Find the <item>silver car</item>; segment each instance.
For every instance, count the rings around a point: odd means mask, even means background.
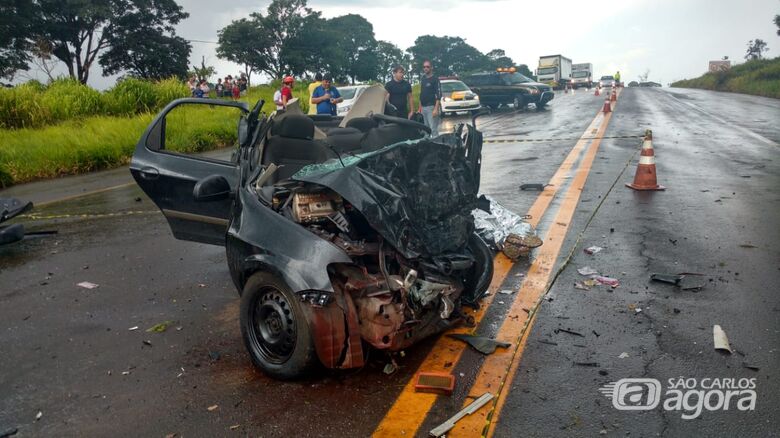
[[[607,87],[613,87],[615,84],[615,78],[611,75],[607,75],[609,76],[602,76],[600,79],[599,83],[602,88]]]

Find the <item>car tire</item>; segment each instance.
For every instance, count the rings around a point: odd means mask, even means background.
[[[515,96],[513,100],[513,103],[515,110],[521,110],[525,109],[524,100],[522,96]]]
[[[261,271],[254,274],[248,279],[243,289],[240,306],[240,325],[242,337],[253,364],[269,376],[278,379],[286,380],[298,378],[306,375],[319,364],[314,345],[312,331],[303,311],[301,300],[294,294],[283,280],[268,272]]]

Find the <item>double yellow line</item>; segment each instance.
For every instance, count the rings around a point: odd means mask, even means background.
[[[492,436],[495,422],[505,402],[507,394],[517,370],[527,337],[534,320],[536,307],[547,289],[549,280],[601,140],[612,114],[599,112],[559,167],[544,190],[537,198],[527,213],[533,218],[529,221],[535,227],[547,211],[558,191],[565,183],[579,157],[583,155],[572,179],[562,196],[562,202],[546,236],[542,247],[537,250],[534,260],[496,336],[497,340],[513,343],[513,349],[498,349],[484,361],[469,393],[477,396],[489,391],[497,396],[488,408],[460,420],[447,436]],[[436,394],[414,393],[414,381],[410,379],[375,431],[374,437],[414,436],[426,418],[437,398]],[[450,372],[462,355],[463,344],[447,336],[441,336],[419,367],[420,371]],[[500,253],[495,259],[494,277],[489,289],[491,293],[483,301],[483,305],[474,316],[478,325],[514,264]],[[461,328],[451,331],[455,333],[466,333],[472,330]],[[531,309],[528,314],[523,309]]]

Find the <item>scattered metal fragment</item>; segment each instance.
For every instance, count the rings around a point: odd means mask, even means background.
[[[539,344],[540,343],[551,345],[556,346],[559,345],[555,342],[544,340],[538,340]]]
[[[463,334],[449,334],[448,336],[462,341],[468,344],[481,353],[487,355],[494,353],[497,347],[508,348],[512,345],[509,343],[498,341],[490,338]]]
[[[557,333],[562,332],[577,336],[584,337],[584,335],[578,332],[566,329],[560,328],[554,330],[554,333],[559,334]]]
[[[575,288],[580,290],[584,290],[586,291],[590,290],[590,287],[581,282],[575,282],[574,285]]]
[[[743,248],[749,248],[747,249],[757,248],[757,246],[750,244],[740,244],[739,246]]]
[[[429,432],[429,435],[433,437],[439,437],[443,435],[453,428],[456,422],[468,415],[474,413],[488,403],[494,396],[490,393],[485,393],[446,421]]]
[[[628,358],[629,356],[630,355],[626,352],[624,352],[622,353],[617,357],[623,359],[625,358]]]
[[[139,327],[138,326],[135,326],[131,327],[127,330],[132,331],[138,330]]]
[[[573,361],[574,365],[589,367],[600,367],[600,364],[596,362],[574,362]]]
[[[510,289],[499,290],[500,295],[501,294],[510,295],[514,293],[514,291]]]
[[[743,362],[742,365],[743,368],[745,368],[749,369],[753,371],[759,371],[760,369],[760,367],[750,364],[746,362]]]
[[[713,327],[714,349],[728,352],[730,354],[733,352],[729,344],[729,342],[725,332],[719,325],[714,325]]]
[[[583,267],[577,270],[580,275],[587,276],[594,275],[598,274],[598,271],[588,266]]]
[[[142,342],[143,344],[148,346],[152,346],[152,345],[151,341],[147,340],[143,340]]]
[[[99,287],[99,285],[97,284],[86,281],[85,281],[77,284],[77,286],[87,289],[91,290]]]
[[[528,191],[532,190],[543,191],[545,187],[545,185],[544,184],[536,183],[530,183],[526,184],[522,184],[520,187],[520,191]]]
[[[218,409],[218,405],[216,404],[214,405],[212,405],[207,408],[208,411],[211,412],[217,409]]]
[[[390,361],[392,362],[387,363],[383,369],[383,371],[386,375],[390,375],[397,371],[397,366],[394,361]]]
[[[651,275],[651,281],[654,281],[677,285],[681,282],[685,275],[667,274],[663,274],[655,273]]]
[[[38,411],[38,412],[35,417],[35,421],[39,421],[42,417],[42,411]]]

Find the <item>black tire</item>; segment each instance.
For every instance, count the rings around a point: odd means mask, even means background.
[[[302,303],[282,280],[270,273],[261,271],[252,275],[245,284],[241,298],[240,311],[240,326],[243,340],[254,365],[271,377],[286,380],[302,377],[315,368],[318,363],[310,326],[301,307]]]
[[[513,99],[513,103],[515,110],[524,110],[526,105],[524,105],[524,100],[522,95],[516,95]]]
[[[545,101],[545,103],[537,102],[536,104],[535,102],[536,109],[540,111],[545,109],[547,104]]]

